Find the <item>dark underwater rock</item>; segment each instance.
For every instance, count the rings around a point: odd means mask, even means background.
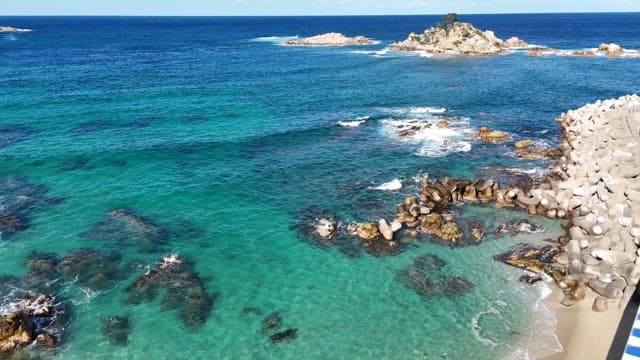
[[[164,310],[180,309],[180,316],[185,328],[194,329],[203,326],[212,310],[214,298],[207,294],[203,281],[193,268],[191,263],[174,254],[163,258],[159,263],[140,277],[125,290],[128,294],[127,303],[136,304],[145,301],[151,301],[158,295],[159,290],[167,290],[161,303]]]
[[[118,265],[121,259],[120,252],[102,251],[86,248],[69,251],[62,259],[58,266],[58,270],[60,274],[68,279],[76,279],[81,284],[93,289],[102,290],[110,288],[125,275]]]
[[[445,261],[438,257],[433,255],[423,255],[415,259],[413,264],[401,270],[397,273],[396,278],[399,281],[406,287],[414,291],[420,295],[428,297],[441,296],[454,296],[463,294],[474,288],[473,284],[465,278],[460,276],[450,276],[442,273],[442,268],[446,265]]]
[[[287,341],[291,341],[297,338],[298,329],[294,328],[291,328],[284,331],[280,332],[274,334],[269,337],[271,343],[275,344]]]
[[[101,330],[103,337],[113,345],[120,346],[126,346],[128,339],[128,337],[131,332],[131,324],[129,318],[124,316],[110,316],[101,319]]]
[[[84,233],[83,236],[110,242],[118,246],[132,246],[144,251],[151,252],[156,251],[168,242],[169,234],[167,230],[150,219],[140,215],[133,210],[120,208],[109,211],[100,222],[99,222],[90,230]]]
[[[33,132],[32,130],[23,126],[17,125],[0,125],[0,148],[4,148],[22,141],[28,138]]]
[[[61,198],[50,198],[45,194],[49,191],[45,186],[28,183],[24,179],[14,178],[5,178],[0,180],[0,240],[6,240],[18,233],[25,230],[29,227],[29,219],[31,212],[40,207],[46,207],[60,202]]]
[[[277,330],[282,326],[282,320],[278,312],[272,312],[266,317],[262,320],[261,325],[261,331],[263,332],[267,332]]]
[[[93,120],[95,121],[90,121],[77,124],[72,128],[72,133],[76,135],[81,135],[99,131],[108,129],[118,126],[114,122],[106,120]]]
[[[16,214],[0,212],[0,240],[6,240],[10,238],[18,232],[26,230],[28,226],[27,220],[21,216]]]
[[[64,172],[80,170],[90,170],[94,168],[91,164],[89,158],[85,156],[78,156],[71,159],[62,162],[59,167],[59,170]]]

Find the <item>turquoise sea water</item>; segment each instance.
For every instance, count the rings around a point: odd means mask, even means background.
[[[553,348],[553,339],[538,328],[551,319],[536,306],[541,289],[517,282],[521,272],[493,261],[493,256],[522,241],[553,237],[561,232],[560,224],[536,218],[549,229],[545,234],[498,238],[492,232],[504,220],[524,217],[523,213],[473,206],[457,208],[463,219],[480,219],[488,233],[481,245],[453,249],[427,241],[417,242],[398,255],[381,257],[316,247],[292,226],[311,206],[326,209],[347,221],[373,221],[392,212],[405,195],[416,193],[416,175],[470,177],[491,174],[494,168],[543,169],[548,163],[516,160],[511,143],[487,145],[464,139],[481,125],[508,131],[516,139],[531,138],[546,146],[558,145],[560,132],[554,120],[561,112],[598,99],[640,91],[640,59],[528,57],[522,53],[478,59],[431,59],[382,51],[388,43],[435,23],[436,17],[346,17],[342,18],[0,18],[0,23],[35,30],[0,37],[0,179],[16,178],[48,188],[47,197],[63,201],[34,205],[28,212],[29,228],[0,242],[0,259],[3,275],[25,275],[25,260],[32,251],[64,253],[84,247],[122,252],[122,279],[112,288],[98,291],[65,279],[58,296],[71,304],[72,314],[56,359],[156,358],[295,359],[475,359],[524,358],[523,349]],[[640,14],[477,16],[466,19],[503,37],[518,36],[532,43],[567,49],[593,48],[603,41],[616,42],[630,49],[639,49]],[[162,311],[161,300],[137,305],[125,305],[125,288],[163,256],[176,252],[192,262],[215,302],[203,328],[185,330],[177,311]],[[396,281],[396,273],[424,254],[434,254],[447,261],[444,272],[465,277],[476,287],[462,296],[423,298]],[[167,243],[151,252],[87,234],[113,208],[130,208],[170,232]],[[329,31],[364,34],[381,42],[364,48],[287,48],[277,44],[286,37],[311,35]],[[132,330],[126,347],[111,346],[100,334],[100,318],[117,315],[130,315]],[[457,127],[451,131],[427,131],[407,140],[394,134],[393,121],[436,121],[442,117]],[[298,328],[297,339],[274,346],[260,329],[262,319],[275,310],[280,313],[284,328]],[[399,179],[404,187],[395,191],[374,190],[378,185]],[[367,120],[356,128],[337,125],[359,119]],[[453,148],[440,146],[445,139],[458,142]],[[440,115],[427,107],[448,109]]]

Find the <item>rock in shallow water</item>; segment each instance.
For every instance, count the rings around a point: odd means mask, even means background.
[[[110,242],[118,246],[130,246],[135,247],[141,250],[150,252],[157,251],[168,242],[169,234],[167,230],[150,219],[138,214],[134,210],[121,208],[109,211],[102,220],[87,232],[83,233],[84,236]]]
[[[125,346],[127,343],[129,334],[131,333],[131,326],[129,318],[124,316],[109,316],[101,319],[101,330],[102,334],[112,345],[121,346]]]
[[[553,264],[555,264],[557,257],[563,252],[560,246],[547,245],[542,247],[529,244],[521,244],[516,247],[502,254],[494,256],[494,259],[509,265],[530,271],[536,274],[538,274],[544,271],[552,275],[553,275],[554,269]]]
[[[95,289],[102,290],[110,288],[125,275],[118,265],[121,259],[120,253],[116,252],[100,251],[86,248],[69,251],[62,259],[58,267],[59,273],[68,279],[77,279],[80,284]]]
[[[274,334],[269,337],[271,343],[275,344],[287,341],[291,341],[297,338],[298,329],[294,328],[291,328],[284,331],[280,332]]]
[[[192,264],[175,253],[164,258],[154,267],[141,276],[125,290],[129,294],[127,302],[133,304],[153,300],[161,289],[166,290],[162,303],[166,310],[180,309],[180,316],[184,326],[189,329],[196,329],[205,324],[213,306],[213,297],[207,294],[203,281],[193,268]]]
[[[279,329],[282,325],[282,320],[278,312],[273,312],[264,318],[261,324],[261,331],[264,332],[273,331]]]
[[[442,268],[446,265],[445,261],[438,257],[433,255],[424,255],[415,259],[413,264],[403,269],[397,273],[396,278],[399,281],[406,287],[414,291],[420,295],[428,297],[443,296],[454,296],[463,294],[474,288],[473,284],[465,278],[460,276],[450,276],[442,273]]]

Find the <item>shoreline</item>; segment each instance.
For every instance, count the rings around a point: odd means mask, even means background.
[[[612,303],[608,311],[602,312],[596,312],[591,309],[591,305],[597,296],[592,292],[587,293],[586,300],[570,307],[563,306],[560,302],[564,295],[561,289],[556,286],[549,286],[552,292],[548,297],[543,300],[544,304],[555,316],[557,321],[555,333],[564,351],[540,358],[546,360],[572,360],[595,359],[605,359],[607,355],[622,315],[624,308]]]

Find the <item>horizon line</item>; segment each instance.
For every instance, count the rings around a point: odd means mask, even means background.
[[[294,14],[284,15],[280,14],[248,15],[235,14],[217,15],[198,15],[184,14],[180,15],[162,14],[31,14],[27,15],[23,14],[0,14],[0,18],[5,17],[195,17],[205,18],[208,17],[352,17],[356,16],[361,17],[401,16],[438,16],[447,14],[445,13],[430,13],[416,14],[394,13],[388,14]],[[579,11],[575,12],[571,11],[549,12],[542,11],[497,13],[483,12],[471,13],[457,12],[458,15],[507,15],[550,14],[629,14],[640,13],[640,11],[633,10],[629,11]]]

